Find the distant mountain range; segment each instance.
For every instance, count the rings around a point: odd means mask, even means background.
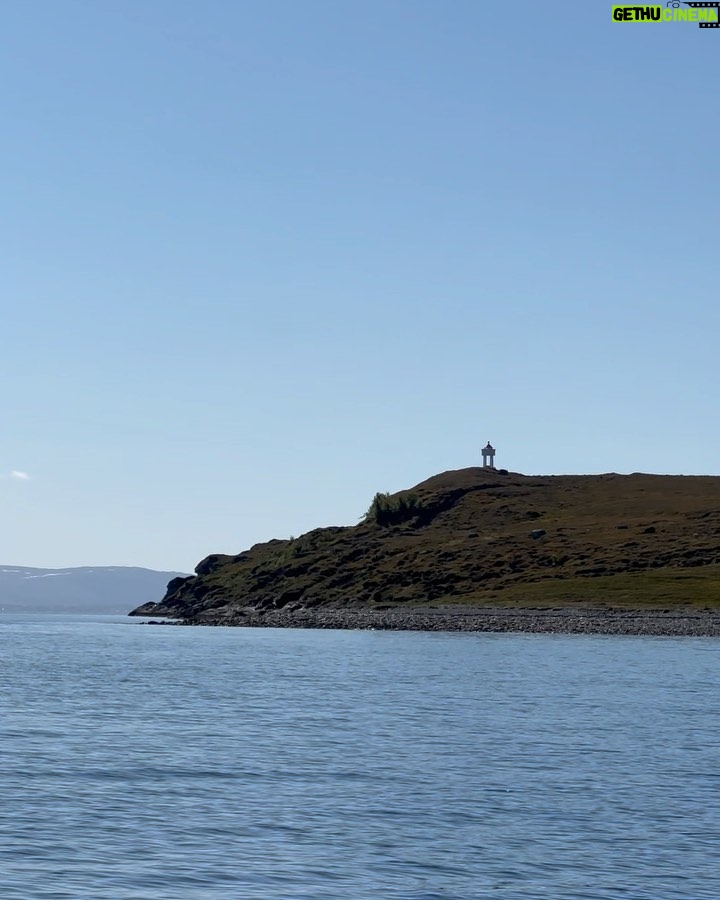
[[[46,569],[7,565],[0,565],[0,613],[76,613],[125,614],[138,605],[162,598],[169,581],[182,573],[165,572],[135,567],[86,567],[55,569]]]

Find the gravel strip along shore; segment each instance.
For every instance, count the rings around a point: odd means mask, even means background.
[[[525,609],[446,607],[438,608],[373,610],[365,609],[330,609],[265,612],[261,615],[251,611],[225,619],[219,619],[196,624],[250,627],[473,632],[495,632],[670,636],[697,636],[720,637],[720,611],[677,610],[673,611],[621,611],[586,608]]]

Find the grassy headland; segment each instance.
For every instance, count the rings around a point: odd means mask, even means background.
[[[392,610],[436,607],[581,608],[655,610],[720,609],[720,477],[647,475],[533,476],[476,468],[441,473],[404,492],[376,495],[360,525],[317,529],[295,539],[270,541],[235,555],[212,555],[201,562],[190,579],[173,579],[163,601],[138,608],[133,614],[170,616],[194,623],[239,624],[283,611],[288,614],[322,610]]]

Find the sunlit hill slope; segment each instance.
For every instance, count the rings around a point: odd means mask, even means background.
[[[355,526],[317,529],[295,539],[270,541],[235,555],[212,555],[201,562],[192,577],[173,579],[162,602],[142,606],[134,613],[171,616],[194,622],[237,623],[268,610],[295,610],[319,607],[371,607],[473,604],[477,605],[558,606],[573,604],[620,607],[720,606],[720,477],[647,475],[529,476],[480,468],[469,468],[436,475],[406,491],[376,497],[363,521]]]

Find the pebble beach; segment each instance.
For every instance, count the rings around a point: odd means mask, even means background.
[[[476,608],[460,607],[426,608],[413,609],[395,608],[383,610],[373,609],[313,609],[265,611],[261,614],[249,610],[228,618],[221,618],[195,623],[179,623],[249,627],[469,632],[631,635],[663,636],[720,637],[720,612],[689,609],[640,611],[585,608],[551,608],[533,609],[489,607]]]

